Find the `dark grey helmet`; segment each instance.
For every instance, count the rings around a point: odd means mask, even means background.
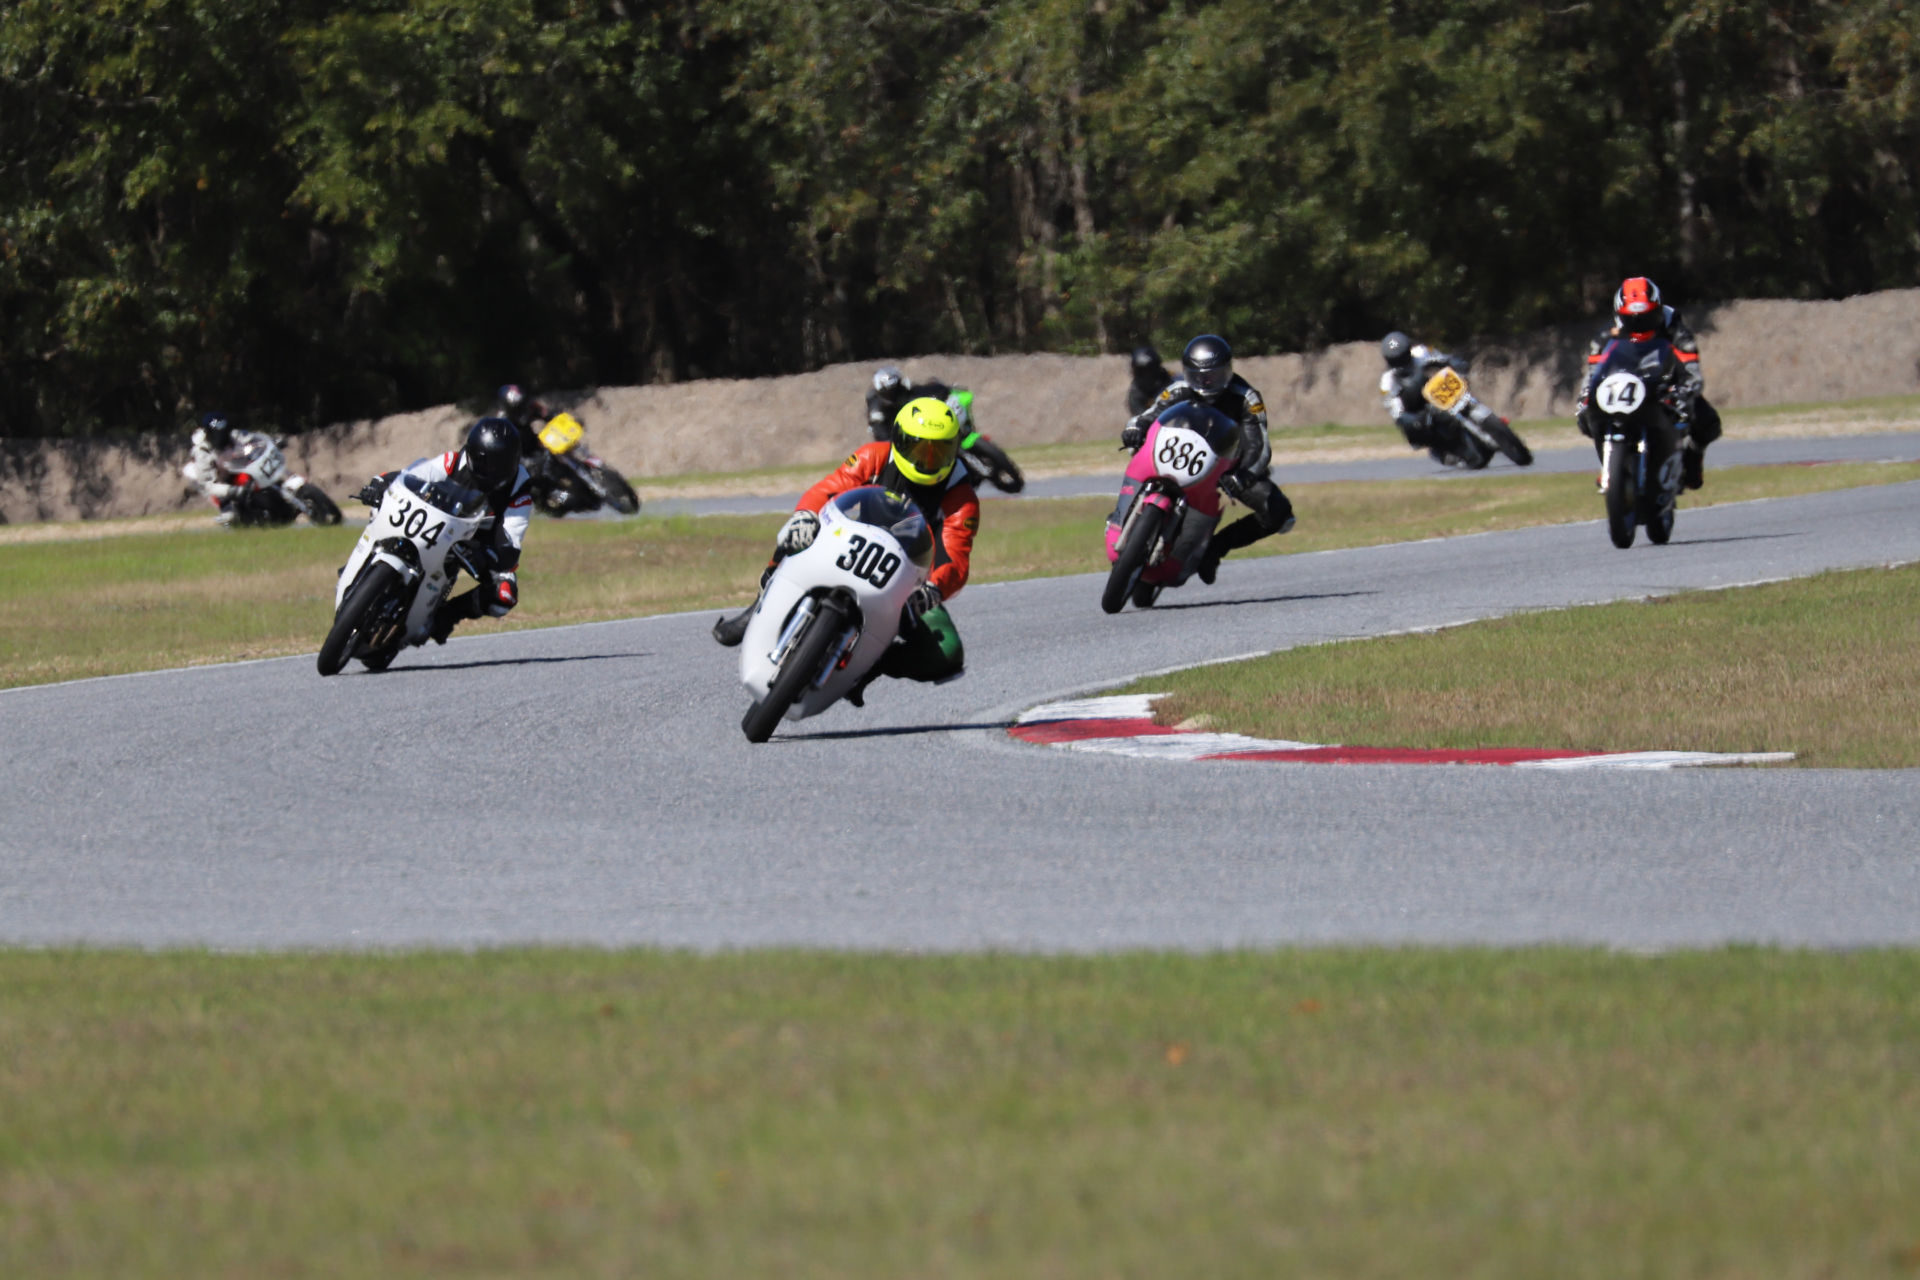
[[[461,461],[478,487],[484,490],[492,490],[512,480],[517,473],[522,458],[519,432],[511,421],[502,417],[486,417],[478,420],[468,432],[464,446]]]
[[[1183,352],[1182,365],[1185,382],[1204,400],[1209,400],[1226,390],[1233,378],[1231,346],[1222,338],[1212,334],[1204,334],[1191,339]]]
[[[1382,339],[1380,345],[1380,353],[1388,366],[1400,367],[1405,365],[1411,360],[1412,341],[1408,334],[1398,331],[1392,331]]]

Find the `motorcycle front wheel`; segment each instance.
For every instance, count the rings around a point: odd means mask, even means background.
[[[817,675],[829,652],[842,633],[846,622],[841,606],[833,600],[824,599],[817,602],[816,612],[804,631],[791,645],[765,697],[751,706],[743,718],[741,728],[750,743],[765,743],[793,704]]]
[[[1635,540],[1637,495],[1635,491],[1634,473],[1638,458],[1637,452],[1620,441],[1608,452],[1605,500],[1610,538],[1618,549],[1629,549]]]
[[[399,573],[388,563],[375,561],[348,593],[319,652],[316,665],[319,675],[325,677],[337,674],[353,655],[353,649],[371,617],[399,580]]]
[[[1123,538],[1102,595],[1101,604],[1103,611],[1115,615],[1124,607],[1159,538],[1167,513],[1158,506],[1142,502],[1137,509],[1131,527]]]
[[[1535,461],[1529,448],[1509,425],[1495,419],[1488,422],[1484,428],[1502,454],[1516,465],[1523,467],[1529,466]]]
[[[970,465],[980,472],[995,488],[1008,493],[1018,493],[1025,487],[1024,475],[1008,454],[995,443],[983,437],[978,439],[964,451]]]
[[[329,496],[316,485],[309,483],[300,488],[297,495],[306,506],[310,522],[317,526],[337,526],[342,520],[342,512]]]

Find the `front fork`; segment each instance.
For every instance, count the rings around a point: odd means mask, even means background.
[[[1115,545],[1123,545],[1134,524],[1141,505],[1151,495],[1161,499],[1156,504],[1168,511],[1170,517],[1157,544],[1153,549],[1144,567],[1150,568],[1160,564],[1175,541],[1188,509],[1188,504],[1183,493],[1169,494],[1165,489],[1151,481],[1144,481],[1137,489],[1121,523],[1121,529]]]

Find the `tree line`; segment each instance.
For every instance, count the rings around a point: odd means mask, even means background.
[[[1602,308],[1622,274],[1648,272],[1677,298],[1831,297],[1920,281],[1920,41],[1911,0],[1390,0],[176,0],[11,0],[0,12],[0,435],[78,435],[175,428],[196,408],[218,406],[290,429],[479,395],[501,381],[570,387],[800,371],[830,362],[935,352],[1114,351],[1216,329],[1253,354],[1408,329],[1443,340],[1529,328]]]

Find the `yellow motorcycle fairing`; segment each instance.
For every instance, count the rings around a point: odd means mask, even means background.
[[[1467,382],[1451,367],[1443,369],[1428,380],[1421,393],[1428,402],[1443,411],[1451,412],[1467,393]]]
[[[555,456],[562,456],[578,446],[584,435],[584,426],[567,412],[561,412],[549,419],[537,435],[543,446]]]

